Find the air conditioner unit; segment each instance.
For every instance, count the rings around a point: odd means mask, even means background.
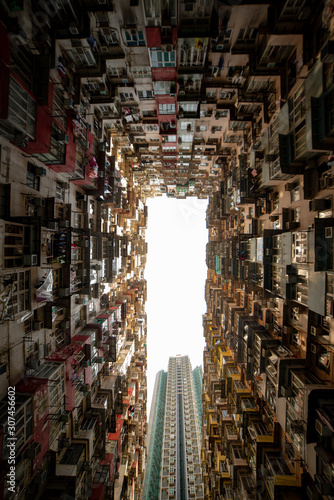
[[[322,328],[319,326],[311,326],[310,329],[310,333],[315,336],[321,335],[322,333]]]
[[[329,199],[321,198],[323,199],[315,199],[310,201],[309,204],[309,210],[312,211],[322,211],[331,207],[331,203]]]
[[[292,421],[291,420],[290,429],[291,427],[291,432],[297,434],[302,434],[304,431],[304,426],[302,421],[297,419]]]
[[[281,391],[282,397],[288,397],[292,396],[292,391],[291,387],[285,386],[281,386]]]
[[[71,413],[70,411],[66,411],[60,415],[60,421],[64,423],[69,423],[71,418]]]
[[[315,424],[315,428],[318,433],[323,437],[328,437],[332,435],[332,431],[318,419],[316,419]]]
[[[47,228],[51,230],[54,230],[58,231],[59,229],[59,225],[58,221],[48,221],[47,224]]]
[[[71,22],[69,26],[69,30],[72,36],[73,35],[77,35],[79,34],[79,30],[77,26],[72,23]]]
[[[42,167],[38,166],[35,166],[34,171],[35,171],[35,175],[41,176],[45,176],[46,174],[46,169]]]
[[[31,443],[29,446],[23,453],[24,458],[29,459],[36,459],[41,452],[41,444],[38,442],[33,442],[35,443]]]
[[[311,343],[310,347],[310,351],[314,354],[318,353],[317,352],[317,345],[312,343]]]
[[[331,484],[324,480],[325,476],[319,475],[315,475],[314,478],[315,485],[321,495],[327,495],[331,493]]]
[[[321,51],[321,59],[323,63],[329,63],[329,64],[334,62],[334,45],[333,40],[329,40],[331,41],[328,41]]]
[[[58,143],[63,144],[67,144],[69,139],[68,140],[68,135],[63,132],[56,134],[55,139]]]
[[[38,331],[43,329],[44,327],[44,322],[42,321],[34,321],[33,324],[34,331]]]
[[[318,494],[312,491],[311,487],[309,486],[307,486],[307,499],[310,500],[317,500],[318,496]]]
[[[65,98],[63,102],[64,106],[64,108],[70,108],[74,106],[74,101],[73,99],[69,97],[70,98]]]
[[[40,364],[40,360],[36,359],[32,359],[28,361],[27,364],[30,369],[37,370],[35,369],[39,368]]]
[[[290,334],[290,332],[291,334],[293,330],[292,326],[285,326],[287,325],[283,326],[283,333],[286,335]]]
[[[333,228],[331,227],[326,227],[325,230],[325,237],[329,239],[331,239],[333,236]]]
[[[34,197],[33,199],[32,197],[32,202],[35,207],[45,207],[45,200],[44,198],[40,198]]]
[[[68,288],[59,288],[58,293],[59,297],[66,297],[70,295],[70,289]]]
[[[51,343],[47,344],[44,344],[43,349],[44,347],[44,357],[46,357],[50,356],[50,355],[52,351],[52,347]]]
[[[23,262],[24,266],[37,266],[38,262],[37,254],[33,254],[29,255],[24,255],[23,258]]]

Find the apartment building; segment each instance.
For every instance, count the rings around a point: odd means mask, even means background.
[[[188,356],[180,355],[169,359],[167,372],[162,371],[157,374],[152,402],[148,435],[148,459],[145,478],[143,499],[188,499],[193,498],[204,499],[204,494],[201,464],[201,434],[202,412],[202,374],[199,366],[193,370]]]
[[[333,397],[332,354],[332,301],[331,297],[332,269],[332,126],[333,60],[331,54],[333,30],[332,2],[279,2],[269,6],[260,5],[231,7],[221,5],[220,14],[224,27],[219,39],[229,63],[236,57],[245,57],[242,75],[243,81],[239,86],[225,139],[221,185],[210,195],[207,216],[209,239],[207,247],[208,274],[205,291],[207,311],[203,318],[206,345],[204,356],[203,470],[207,498],[240,499],[312,499],[331,498],[334,492],[331,468],[332,441],[331,408]]]

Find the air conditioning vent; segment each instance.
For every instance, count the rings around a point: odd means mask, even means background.
[[[310,349],[313,354],[316,354],[317,352],[317,345],[312,343],[311,342]]]
[[[310,329],[310,333],[315,336],[321,335],[322,333],[322,328],[319,326],[311,326]]]
[[[32,197],[32,202],[35,207],[45,207],[45,200],[44,198],[40,198],[34,197],[33,199]]]
[[[328,437],[332,435],[332,431],[318,419],[316,419],[315,426],[316,431],[323,437]]]
[[[29,445],[29,446],[23,453],[24,458],[33,460],[37,458],[41,451],[41,445],[39,442],[35,442]]]
[[[44,347],[44,357],[47,357],[51,355],[52,349],[51,343],[47,344],[44,344],[43,349]]]
[[[70,226],[70,221],[68,220],[61,220],[60,223],[60,227],[63,228],[69,228]]]
[[[297,434],[302,434],[304,431],[304,426],[302,421],[297,419],[292,421],[291,420],[290,429],[291,427],[291,432]]]
[[[281,391],[282,397],[286,397],[285,398],[293,396],[292,395],[292,391],[291,387],[286,386],[282,386],[281,389]]]
[[[42,321],[34,321],[33,324],[34,331],[38,331],[43,329],[44,327],[44,322]]]
[[[73,35],[78,35],[79,33],[78,27],[76,25],[70,24],[69,29],[69,30],[72,36]]]
[[[331,227],[326,227],[325,230],[325,237],[329,239],[331,239],[333,236],[333,228]]]
[[[66,411],[60,415],[60,421],[64,423],[69,423],[71,418],[71,413],[70,411]]]
[[[30,255],[24,255],[23,257],[24,265],[27,266],[37,266],[38,264],[38,259],[37,254],[32,254]]]

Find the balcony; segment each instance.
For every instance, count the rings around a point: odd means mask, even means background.
[[[75,444],[67,448],[56,465],[56,476],[70,476],[74,477],[79,476],[81,470],[83,466],[85,459],[85,444]]]
[[[290,489],[296,492],[296,499],[302,498],[298,492],[300,488],[300,482],[296,476],[297,475],[292,474],[282,454],[275,452],[266,452],[264,455],[265,465],[263,468],[262,472],[267,490],[271,499],[274,500],[278,496],[280,491]]]

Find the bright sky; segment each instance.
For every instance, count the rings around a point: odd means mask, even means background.
[[[148,212],[148,228],[146,234],[148,245],[148,252],[145,273],[148,291],[146,306],[148,326],[147,342],[148,352],[148,393],[147,410],[149,415],[156,373],[161,369],[167,370],[169,357],[178,354],[189,356],[193,368],[203,363],[204,340],[202,322],[202,315],[206,312],[205,295],[205,281],[207,276],[206,257],[206,244],[209,238],[205,220],[207,205],[207,200],[193,198],[175,199],[164,196],[147,200]]]

